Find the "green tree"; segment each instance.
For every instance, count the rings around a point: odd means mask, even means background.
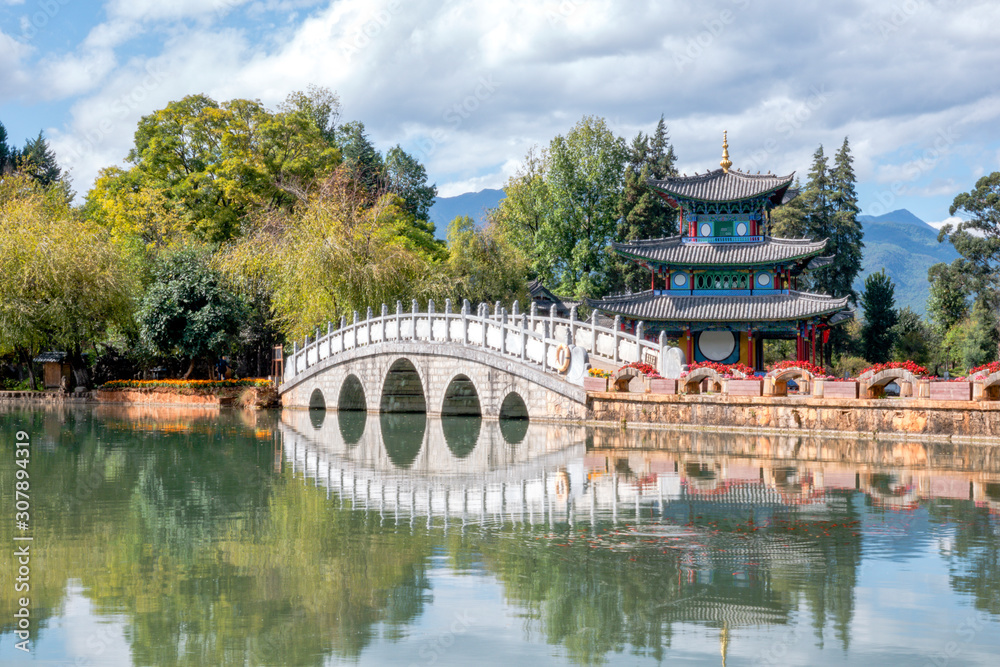
[[[435,185],[428,185],[426,171],[423,165],[397,145],[388,151],[385,157],[384,166],[387,190],[403,199],[405,203],[405,210],[420,220],[428,221],[429,212],[434,202],[437,192]]]
[[[833,263],[818,274],[815,284],[822,292],[838,297],[849,296],[852,303],[857,303],[857,295],[852,286],[861,270],[863,254],[863,228],[857,217],[860,212],[855,185],[856,181],[847,137],[834,158],[834,166],[829,176],[830,191],[829,202],[830,206],[829,231],[819,235],[831,238],[826,252],[834,255]]]
[[[661,238],[678,234],[677,212],[650,189],[647,183],[649,179],[660,180],[676,174],[674,164],[676,159],[662,115],[653,135],[649,137],[640,132],[633,140],[628,149],[621,196],[619,200],[617,226],[614,240],[627,242],[644,239]],[[617,292],[628,290],[635,292],[650,288],[650,276],[647,270],[613,252],[609,266],[610,271],[608,291]]]
[[[68,350],[78,384],[89,384],[81,354],[84,348],[102,338],[111,327],[127,328],[131,320],[134,296],[138,289],[137,277],[130,267],[128,250],[116,244],[104,229],[85,219],[80,219],[68,205],[64,191],[56,184],[45,187],[30,175],[16,172],[0,180],[0,273],[4,281],[4,295],[0,302],[0,353],[15,353],[31,372],[30,359],[44,346]]]
[[[163,192],[166,202],[183,222],[187,230],[198,238],[210,242],[221,242],[238,235],[243,221],[253,211],[262,207],[289,208],[306,196],[316,180],[326,175],[339,161],[338,151],[330,146],[308,110],[269,111],[258,101],[235,99],[221,104],[204,95],[190,95],[140,119],[135,136],[135,144],[127,158],[133,169],[119,173],[106,172],[105,176],[126,179],[122,187],[108,183],[90,193],[87,197],[93,211],[114,210],[115,204],[100,199],[151,188]]]
[[[21,170],[29,175],[44,186],[49,186],[63,179],[63,173],[57,162],[54,152],[50,148],[41,130],[37,137],[27,142],[21,154]]]
[[[142,300],[138,317],[142,339],[154,351],[163,355],[179,355],[189,359],[189,364],[184,379],[193,375],[198,360],[207,361],[228,351],[235,341],[239,325],[245,315],[245,306],[237,296],[227,289],[220,274],[209,265],[209,253],[206,249],[184,248],[164,253],[158,260],[153,279]]]
[[[458,216],[450,223],[448,231],[448,247],[447,272],[454,284],[452,296],[456,303],[466,298],[472,303],[493,303],[498,300],[507,303],[517,299],[523,304],[527,303],[526,277],[527,273],[526,261],[519,249],[509,244],[492,224],[483,229],[477,229],[474,220],[467,216]]]
[[[890,360],[895,342],[895,327],[898,321],[898,315],[895,309],[894,286],[884,270],[869,275],[865,282],[865,290],[861,296],[861,300],[865,319],[861,334],[864,358],[873,363],[883,363]]]
[[[288,95],[284,103],[279,106],[279,111],[288,113],[297,111],[303,113],[310,118],[328,144],[335,145],[337,122],[340,116],[341,107],[339,97],[329,89],[310,84],[305,91],[297,91]]]
[[[627,157],[625,142],[610,131],[604,119],[586,115],[566,136],[556,136],[550,144],[549,154],[551,161],[547,179],[555,210],[547,225],[541,229],[542,243],[538,250],[550,256],[549,263],[553,268],[556,289],[563,293],[579,296],[600,296],[606,292],[611,257],[606,250],[615,233],[623,171]]]
[[[962,350],[962,365],[966,370],[997,360],[998,332],[998,322],[997,311],[989,308],[981,302],[977,301],[972,310],[970,326]]]
[[[2,123],[0,123],[0,176],[13,170],[16,166],[19,156],[19,151],[8,143],[8,134],[6,129]]]
[[[923,366],[930,366],[933,362],[933,354],[938,337],[933,327],[923,320],[917,313],[908,306],[898,312],[898,320],[894,328],[893,335],[895,342],[893,353],[894,360],[899,361],[911,360]]]
[[[771,211],[771,221],[769,233],[773,236],[779,238],[804,238],[809,235],[808,222],[808,211],[805,204],[805,197],[801,196],[801,187],[797,178],[791,190],[799,194],[784,204],[777,207]]]
[[[277,212],[262,219],[244,237],[224,246],[218,261],[231,280],[240,280],[239,275],[253,275],[257,289],[272,295],[271,309],[276,327],[290,340],[313,334],[316,327],[345,317],[350,321],[355,310],[362,314],[370,307],[377,310],[382,303],[442,297],[450,292],[439,269],[448,252],[431,234],[427,224],[406,211],[400,198],[388,193],[373,202],[367,192],[359,188],[351,170],[345,165],[323,184],[300,209],[290,213]]]
[[[529,277],[537,277],[548,285],[552,285],[555,273],[552,253],[543,252],[542,230],[550,227],[554,207],[547,178],[549,163],[547,151],[532,147],[528,152],[523,163],[504,186],[505,197],[501,200],[497,208],[490,211],[489,217],[509,245],[522,249],[528,262]]]
[[[931,266],[928,271],[928,279],[930,283],[930,294],[927,305],[928,313],[938,329],[942,334],[948,331],[958,322],[962,321],[968,316],[969,310],[968,301],[969,297],[967,281],[959,266],[938,263]]]
[[[351,121],[339,127],[336,133],[337,144],[341,152],[344,165],[353,173],[355,180],[359,182],[366,191],[375,196],[385,190],[385,165],[381,155],[371,142],[365,130],[364,124],[359,121]]]
[[[995,313],[1000,309],[1000,172],[994,172],[979,179],[974,190],[957,196],[949,210],[950,215],[968,215],[968,219],[955,225],[944,225],[939,234],[939,243],[947,237],[961,257],[953,263],[953,269],[963,274],[968,281],[969,293],[973,295],[977,305]],[[1000,341],[1000,331],[990,338]],[[1000,357],[1000,347],[995,352],[995,356]]]

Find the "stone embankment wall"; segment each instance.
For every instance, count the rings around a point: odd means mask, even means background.
[[[892,433],[933,437],[961,437],[1000,443],[1000,401],[934,401],[926,399],[835,399],[804,397],[746,397],[715,395],[665,395],[601,392],[588,394],[587,418],[598,421],[657,424],[694,427],[763,430],[779,429],[874,434]]]
[[[103,403],[116,403],[150,405],[186,405],[203,407],[234,405],[240,407],[240,397],[244,398],[242,407],[269,407],[277,405],[277,391],[272,388],[258,388],[213,390],[151,388],[147,389],[129,389],[109,391],[99,390],[94,392],[96,400]]]
[[[79,393],[64,393],[56,391],[37,392],[31,391],[0,391],[0,403],[23,404],[62,404],[85,403],[92,399],[91,392]]]

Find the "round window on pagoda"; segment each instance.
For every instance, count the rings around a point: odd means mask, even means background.
[[[736,231],[738,236],[746,236],[748,229],[746,223],[742,222],[737,224]]]
[[[678,272],[673,275],[673,284],[678,287],[682,287],[686,286],[687,282],[687,278],[686,274]]]
[[[771,275],[765,272],[761,272],[757,274],[756,280],[758,285],[763,288],[770,287],[771,283]]]
[[[706,237],[712,236],[712,226],[708,223],[703,223],[700,228],[700,232],[701,236]]]
[[[735,334],[729,331],[705,331],[700,334],[698,338],[698,348],[704,358],[709,361],[718,362],[727,362],[733,354],[736,349],[737,342]]]

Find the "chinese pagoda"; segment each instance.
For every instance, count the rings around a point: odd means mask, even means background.
[[[636,323],[642,320],[646,336],[655,339],[661,331],[676,340],[690,362],[742,363],[759,370],[763,367],[763,341],[767,339],[796,339],[796,360],[805,361],[817,359],[817,345],[828,339],[829,327],[853,317],[847,309],[848,297],[838,298],[796,290],[799,275],[829,265],[834,258],[821,256],[828,240],[786,239],[768,236],[771,209],[794,198],[799,192],[790,188],[794,175],[752,174],[730,168],[727,137],[724,133],[722,168],[700,175],[648,180],[648,185],[680,214],[680,236],[612,244],[613,250],[651,271],[651,290],[588,301],[588,305],[610,316],[619,316],[622,329],[634,332]]]

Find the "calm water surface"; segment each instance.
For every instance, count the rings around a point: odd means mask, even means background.
[[[4,665],[411,665],[608,664],[997,665],[1000,654],[1000,450],[987,447],[612,429],[349,413],[216,413],[185,409],[104,408],[0,411],[0,662]],[[31,434],[31,654],[15,650],[14,535],[15,431]]]

